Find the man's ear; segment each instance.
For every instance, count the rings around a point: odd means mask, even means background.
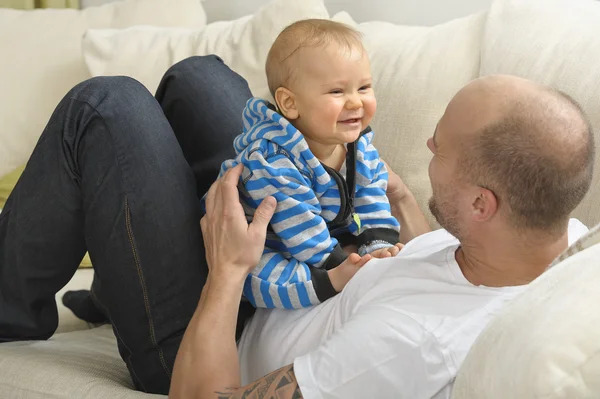
[[[488,189],[479,186],[477,197],[473,200],[472,207],[473,216],[474,220],[478,222],[484,222],[489,220],[496,214],[498,207],[498,203],[497,198],[494,192]]]
[[[288,88],[280,87],[276,90],[274,98],[279,111],[286,119],[291,120],[297,119],[299,115],[296,105],[295,95]]]

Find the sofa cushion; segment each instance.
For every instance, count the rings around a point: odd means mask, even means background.
[[[600,142],[600,69],[596,67],[600,62],[600,2],[591,0],[527,0],[496,0],[489,11],[484,33],[481,64],[481,75],[486,75],[499,73],[517,75],[564,91],[581,104],[589,117],[595,131],[596,142]],[[586,198],[577,209],[574,215],[588,225],[594,225],[600,222],[600,173],[595,173],[591,189]],[[596,171],[600,166],[600,158],[596,157]]]
[[[259,9],[255,14],[232,21],[222,21],[209,24],[203,29],[159,29],[148,27],[139,27],[122,30],[89,30],[84,38],[83,49],[86,63],[92,75],[127,75],[135,78],[144,84],[151,92],[155,91],[163,75],[171,65],[190,56],[215,54],[221,57],[227,65],[246,79],[254,95],[270,98],[265,73],[266,56],[277,35],[288,25],[298,20],[310,18],[330,18],[322,0],[308,0],[302,1],[274,0]]]
[[[57,399],[134,399],[167,398],[161,395],[151,395],[135,391],[128,372],[117,351],[116,339],[110,326],[104,326],[97,329],[58,334],[47,341],[30,341],[0,344],[0,398]]]
[[[566,250],[552,263],[550,267],[553,267],[558,264],[561,263],[568,258],[580,252],[597,244],[600,244],[600,224],[593,228],[574,243]]]
[[[338,13],[332,19],[354,26],[363,33],[365,46],[370,56],[378,107],[373,123],[375,134],[375,144],[382,156],[403,179],[413,192],[419,204],[425,205],[432,192],[428,175],[428,163],[432,156],[426,145],[426,140],[433,135],[436,124],[443,114],[448,103],[457,91],[479,74],[480,49],[481,34],[485,20],[485,14],[478,14],[432,27],[402,26],[384,22],[369,22],[356,24],[347,13]],[[434,221],[427,208],[423,209],[433,225]]]
[[[600,398],[600,313],[596,305],[600,302],[600,291],[597,284],[600,279],[600,226],[597,226],[573,245],[564,255],[569,257],[550,269],[531,284],[529,288],[506,307],[487,327],[477,340],[466,357],[455,383],[453,399],[479,398],[494,399],[517,398],[544,398],[549,399]]]
[[[90,76],[85,67],[81,51],[81,37],[87,28],[113,27],[117,28],[140,24],[150,24],[164,26],[201,26],[205,24],[205,15],[199,0],[179,0],[175,3],[171,0],[126,0],[83,10],[58,10],[54,9],[27,11],[0,9],[0,79],[0,120],[2,124],[0,131],[0,176],[24,164],[31,153],[54,108],[71,87]]]

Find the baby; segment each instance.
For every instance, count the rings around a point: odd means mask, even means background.
[[[275,106],[259,98],[250,98],[243,113],[244,130],[233,142],[238,157],[223,163],[221,173],[241,163],[245,166],[239,188],[240,196],[249,222],[256,208],[266,196],[275,196],[277,207],[268,231],[265,249],[260,262],[246,281],[243,294],[255,307],[300,308],[318,304],[339,292],[358,269],[359,256],[349,256],[343,248],[352,245],[360,255],[370,254],[378,259],[398,254],[399,224],[391,214],[386,195],[387,171],[372,143],[373,133],[369,126],[376,109],[369,59],[362,44],[360,34],[346,25],[326,20],[297,21],[281,32],[269,52],[266,67],[269,88],[275,100]]]

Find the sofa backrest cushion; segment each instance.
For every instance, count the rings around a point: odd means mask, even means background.
[[[0,9],[0,85],[2,91],[0,95],[0,177],[26,162],[51,114],[62,97],[76,84],[90,76],[84,64],[81,49],[81,38],[87,28],[119,28],[141,24],[149,24],[165,26],[203,26],[206,19],[201,3],[197,0],[128,0],[97,7],[93,7],[83,10],[65,10],[51,9],[28,11]]]
[[[432,224],[436,223],[426,207],[431,190],[428,172],[428,165],[432,155],[426,145],[426,140],[432,136],[437,123],[443,114],[447,105],[456,92],[479,74],[481,36],[486,14],[478,14],[431,27],[417,27],[396,25],[385,22],[370,22],[355,24],[347,13],[339,13],[332,18],[358,28],[363,34],[363,40],[370,57],[378,108],[372,125],[375,132],[375,144],[380,154],[403,179],[413,192]]]
[[[302,1],[274,0],[261,7],[255,14],[231,21],[212,22],[202,29],[164,29],[152,27],[136,27],[122,30],[116,29],[107,29],[89,30],[83,41],[83,50],[86,63],[92,75],[127,75],[135,78],[144,84],[151,92],[155,91],[163,75],[170,66],[190,56],[215,54],[221,57],[227,65],[247,80],[254,95],[270,98],[265,72],[266,57],[271,46],[278,34],[288,25],[299,20],[311,18],[329,19],[329,15],[322,0],[306,0]],[[144,67],[140,67],[140,60],[144,60]]]

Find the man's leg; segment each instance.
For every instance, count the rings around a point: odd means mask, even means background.
[[[171,369],[181,337],[196,306],[205,278],[198,223],[199,212],[194,179],[169,124],[153,96],[140,83],[128,78],[94,78],[75,87],[59,105],[43,134],[20,180],[8,201],[0,222],[0,336],[2,340],[47,339],[58,325],[54,295],[71,278],[87,247],[94,263],[100,289],[97,294],[112,322],[121,353],[138,388],[146,391],[167,393]]]
[[[234,158],[233,139],[243,131],[242,112],[248,99],[252,96],[247,83],[243,78],[229,69],[218,56],[198,56],[186,59],[172,66],[165,74],[157,90],[156,96],[176,136],[196,179],[198,199],[202,197],[217,177],[223,160]],[[103,308],[95,293],[100,290],[100,281],[95,277],[90,296],[90,291],[70,291],[65,294],[63,301],[78,317],[91,322],[98,322],[103,320]],[[244,324],[253,314],[255,310],[248,301],[240,304],[237,335],[240,338]],[[199,244],[203,249],[203,241]]]
[[[198,198],[203,196],[217,177],[222,162],[235,157],[233,142],[234,138],[241,133],[243,128],[242,113],[247,101],[252,95],[246,81],[240,76],[228,68],[218,56],[206,56],[204,57],[191,57],[176,64],[167,71],[157,90],[156,97],[172,127],[187,160],[194,173],[196,181]],[[242,301],[239,309],[236,336],[240,337],[245,323],[256,311],[248,301]]]
[[[87,245],[98,273],[97,294],[113,323],[120,350],[139,389],[155,392],[167,392],[171,368],[184,330],[195,307],[205,276],[204,263],[198,223],[198,204],[191,175],[159,106],[140,85],[126,78],[104,78],[89,81],[75,88],[60,105],[42,137],[23,176],[0,218],[0,335],[5,340],[49,337],[56,327],[56,312],[53,295],[72,275]],[[240,79],[223,65],[206,59],[204,67],[222,69],[224,82]],[[210,84],[216,98],[204,96],[212,101],[223,93]],[[226,108],[222,112],[225,121],[232,117]]]
[[[227,67],[219,57],[212,55],[191,57],[174,65],[165,73],[157,90],[156,97],[173,130],[196,179],[198,199],[202,197],[217,177],[222,162],[235,157],[233,139],[242,132],[242,112],[247,101],[252,95],[246,81]],[[95,277],[91,297],[89,291],[68,291],[63,298],[63,303],[79,317],[89,322],[99,322],[103,320],[103,309],[94,292],[99,290],[100,282]],[[244,303],[240,309],[240,327],[246,319],[255,312],[251,305]],[[241,336],[241,327],[237,334]]]
[[[240,76],[227,67],[219,57],[211,55],[190,57],[174,65],[165,73],[157,90],[156,97],[173,130],[196,179],[198,198],[202,198],[217,177],[222,161],[236,157],[232,141],[243,130],[242,113],[247,101],[252,95],[246,81]],[[81,291],[66,293],[65,298],[69,295],[78,297],[78,306],[85,320],[96,322],[101,320],[102,306],[93,293],[98,290],[100,283],[95,277],[91,298]],[[249,302],[241,302],[239,311],[237,337],[240,337],[245,323],[256,311]],[[200,244],[203,251],[203,240]]]

